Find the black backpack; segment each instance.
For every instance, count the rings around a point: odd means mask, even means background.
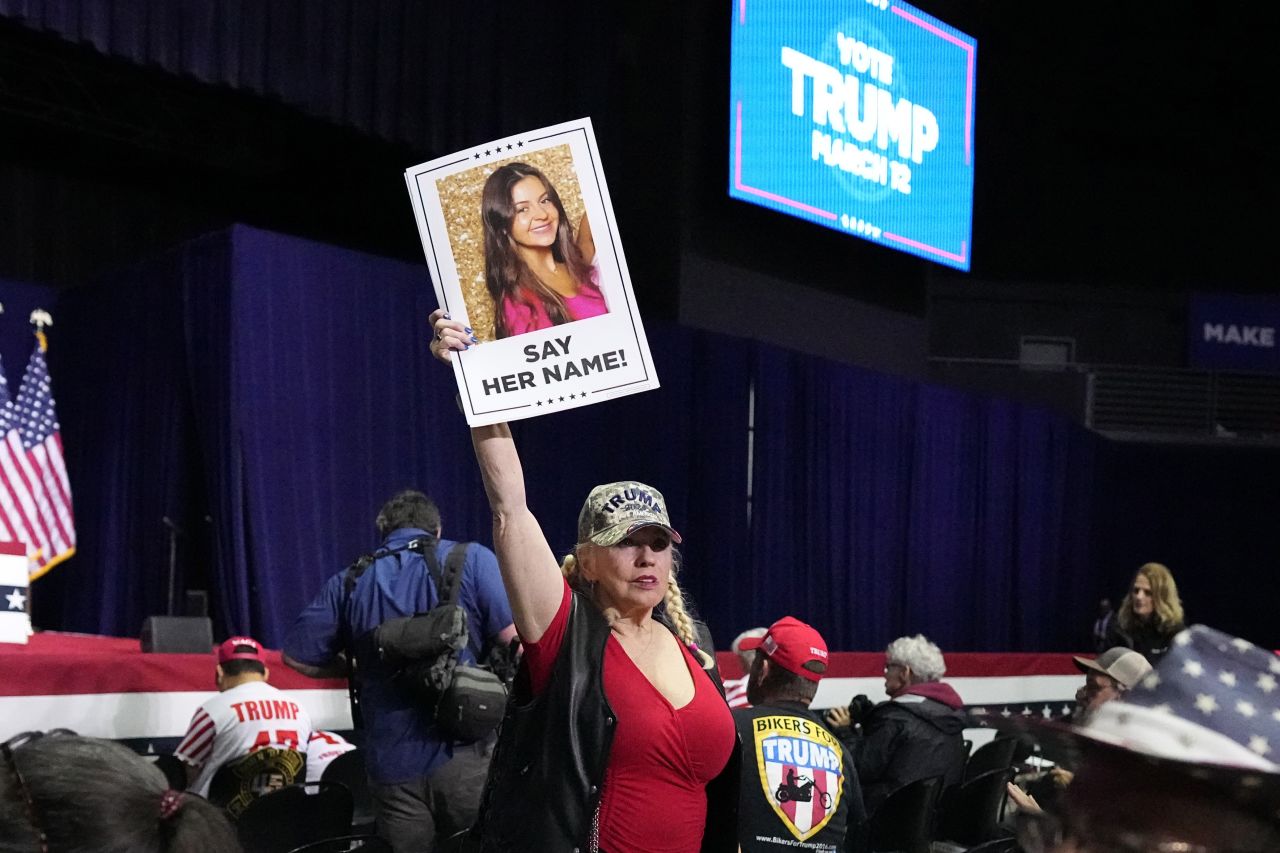
[[[396,670],[392,681],[417,704],[429,712],[444,738],[467,742],[479,740],[494,730],[503,717],[509,685],[488,666],[459,664],[459,656],[469,641],[467,612],[458,602],[466,551],[471,543],[461,542],[452,545],[442,569],[437,556],[434,537],[418,537],[399,549],[384,551],[358,561],[348,569],[348,594],[360,572],[376,559],[410,549],[423,556],[437,592],[437,605],[427,612],[388,620],[374,629],[373,636],[380,657]]]

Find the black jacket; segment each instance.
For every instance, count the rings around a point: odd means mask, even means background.
[[[865,820],[862,796],[851,752],[843,741],[829,753],[827,745],[836,746],[837,737],[820,715],[799,702],[767,700],[758,705],[734,709],[733,714],[743,748],[739,803],[739,840],[743,851],[781,851],[795,846],[802,839],[810,849],[845,849],[847,835]],[[809,778],[810,791],[789,796],[801,803],[813,803],[815,790],[822,810],[816,814],[812,805],[798,809],[789,817],[782,805],[789,798],[778,796],[796,782],[770,782],[770,770],[787,761],[763,746],[780,738],[806,746],[807,760],[802,760],[801,779]],[[823,773],[831,768],[813,755],[839,755],[841,773]],[[810,835],[815,820],[826,820],[821,829]],[[780,720],[793,724],[780,726],[770,720]],[[838,797],[832,786],[838,781]],[[827,811],[834,802],[835,812]]]
[[[523,672],[515,685],[500,731],[471,844],[465,849],[495,853],[520,852],[583,853],[591,848],[592,827],[617,719],[603,692],[604,648],[610,634],[606,620],[592,604],[573,594],[566,633],[547,686],[533,699]],[[707,786],[707,819],[702,853],[732,853],[736,851],[737,783],[740,749],[736,746],[724,771]]]
[[[1128,632],[1122,628],[1118,616],[1109,623],[1104,649],[1121,646],[1135,650],[1143,654],[1154,667],[1169,650],[1174,636],[1185,628],[1182,624],[1171,626],[1163,630],[1155,625],[1154,620],[1136,623]]]
[[[934,776],[943,776],[945,788],[961,782],[966,758],[962,731],[970,722],[957,695],[944,684],[918,685],[914,690],[933,687],[950,690],[950,698],[940,693],[947,701],[910,694],[876,705],[861,726],[862,733],[851,737],[848,744],[853,748],[854,762],[862,789],[867,814],[871,815],[888,794],[905,784]]]

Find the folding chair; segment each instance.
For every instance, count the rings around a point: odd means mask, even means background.
[[[965,767],[964,778],[966,782],[975,777],[991,770],[1011,767],[1014,762],[1014,757],[1020,746],[1020,742],[1016,737],[1008,736],[1000,736],[978,748],[970,757]]]
[[[943,798],[940,839],[956,842],[966,846],[970,846],[997,839],[1005,835],[999,824],[1007,792],[1006,786],[1016,773],[1013,767],[1003,767],[984,772],[949,790]]]
[[[869,849],[873,851],[901,851],[905,853],[929,853],[935,830],[937,805],[943,789],[943,777],[937,776],[909,783],[891,792],[870,818]]]
[[[350,834],[352,803],[350,792],[340,784],[321,781],[290,785],[262,794],[248,804],[236,821],[237,833],[245,853],[287,853],[299,847]]]
[[[352,793],[353,805],[352,832],[361,833],[371,830],[374,823],[373,802],[370,794],[364,753],[359,748],[344,753],[334,758],[324,770],[321,779],[328,782],[337,782],[345,786]]]

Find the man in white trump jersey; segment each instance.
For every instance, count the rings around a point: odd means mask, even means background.
[[[250,637],[233,637],[221,644],[217,651],[216,683],[219,693],[199,706],[175,755],[187,765],[188,790],[203,796],[208,794],[210,781],[220,767],[264,747],[288,749],[304,754],[313,729],[309,714],[285,694],[266,682],[270,672],[264,663],[261,646]]]

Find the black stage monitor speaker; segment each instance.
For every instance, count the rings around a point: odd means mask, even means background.
[[[211,620],[207,617],[150,616],[144,622],[140,638],[141,648],[144,653],[180,653],[211,654],[213,646]]]

